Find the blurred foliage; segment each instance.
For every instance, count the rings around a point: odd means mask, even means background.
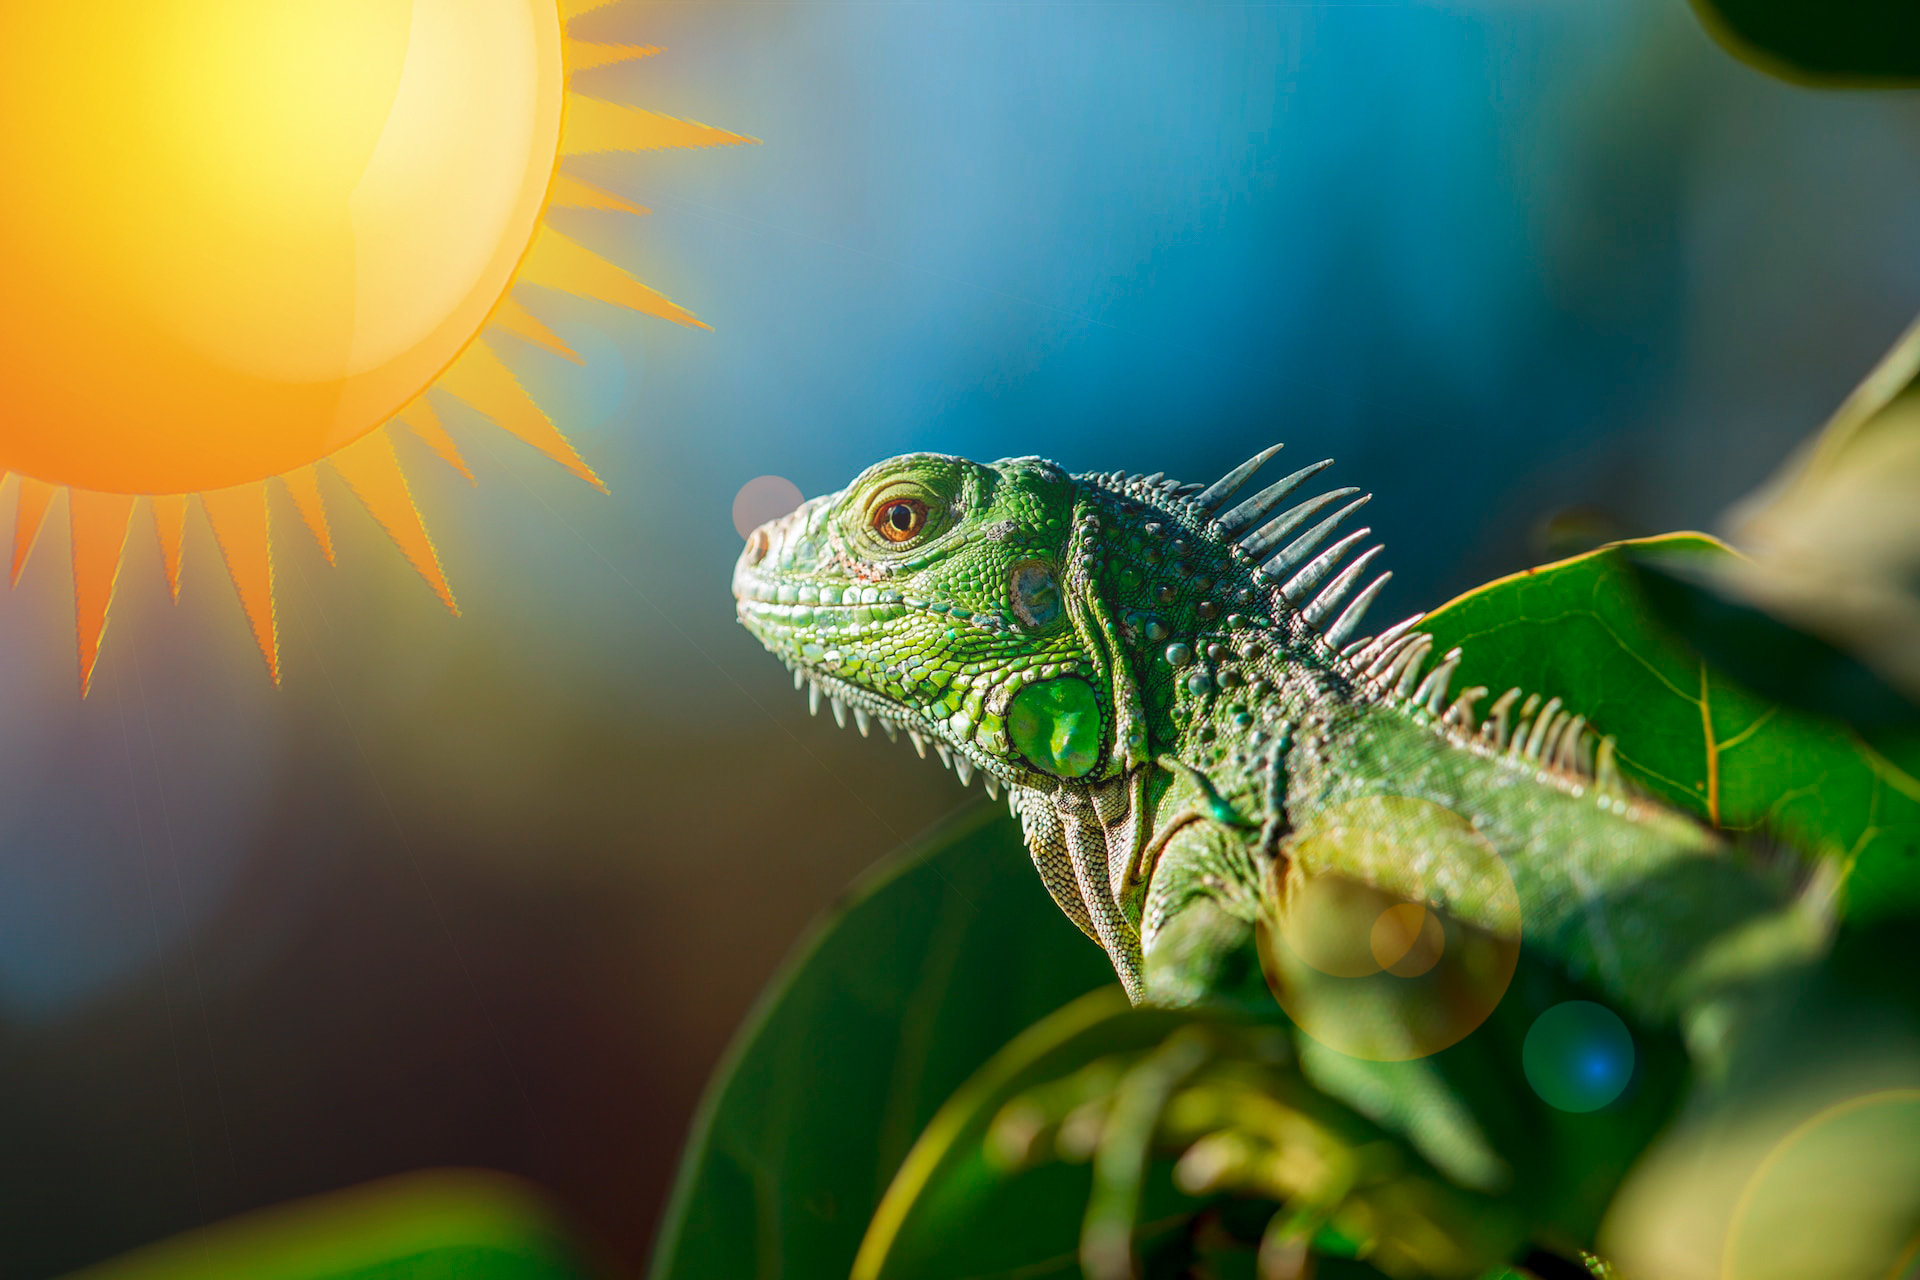
[[[1820,431],[1760,490],[1736,506],[1728,521],[1730,534],[1748,558],[1722,566],[1713,576],[1718,593],[1837,646],[1904,693],[1910,704],[1920,705],[1920,325],[1912,325]]]
[[[473,1171],[436,1171],[397,1177],[264,1210],[165,1240],[74,1274],[72,1280],[450,1280],[580,1280],[591,1275],[545,1199],[526,1185],[503,1175]]]
[[[1450,1185],[1379,1126],[1314,1088],[1301,1072],[1277,1009],[1265,1022],[1189,1010],[1133,1009],[1113,990],[1086,996],[1019,1036],[959,1091],[930,1125],[886,1196],[861,1249],[854,1280],[929,1280],[1083,1273],[1098,1280],[1131,1276],[1137,1255],[1149,1276],[1209,1275],[1259,1264],[1271,1270],[1303,1262],[1309,1247],[1336,1260],[1361,1253],[1393,1274],[1477,1275],[1520,1239],[1518,1216],[1494,1201]],[[1353,1262],[1348,1269],[1375,1276],[1375,1267]]]
[[[1781,78],[1810,85],[1894,87],[1920,85],[1920,6],[1905,0],[1696,0],[1694,6],[1704,26],[1733,55]]]
[[[1856,922],[1920,906],[1920,781],[1862,740],[1855,728],[1840,720],[1782,706],[1739,684],[1678,641],[1646,606],[1633,563],[1640,558],[1672,571],[1733,560],[1725,546],[1700,534],[1676,534],[1625,543],[1498,580],[1452,601],[1422,622],[1440,650],[1465,647],[1455,687],[1485,686],[1496,694],[1512,686],[1561,700],[1615,739],[1621,772],[1656,798],[1727,829],[1775,833],[1804,848],[1839,860],[1847,872],[1847,915]]]
[[[1071,925],[1047,896],[1025,853],[1016,823],[984,804],[863,878],[793,957],[742,1028],[703,1101],[663,1227],[652,1273],[660,1280],[756,1275],[845,1275],[883,1190],[935,1111],[971,1073],[1024,1027],[1092,988],[1114,981],[1106,957]]]

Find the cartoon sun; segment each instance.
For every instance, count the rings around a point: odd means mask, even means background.
[[[12,573],[16,582],[58,490],[67,490],[82,694],[89,684],[135,510],[147,499],[176,601],[184,528],[194,505],[205,512],[271,675],[279,679],[267,484],[283,484],[331,563],[331,538],[316,469],[337,471],[452,611],[456,606],[388,435],[400,423],[472,478],[424,394],[430,386],[458,398],[597,487],[605,487],[496,354],[493,337],[506,332],[579,361],[512,293],[517,282],[565,291],[694,326],[699,320],[543,220],[550,208],[646,211],[565,171],[565,158],[590,153],[746,143],[755,140],[601,99],[570,87],[575,73],[657,53],[656,48],[575,40],[564,25],[603,0],[87,0],[83,3],[7,4],[0,12],[0,442],[0,473],[19,477]]]

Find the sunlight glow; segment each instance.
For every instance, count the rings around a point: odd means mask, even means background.
[[[599,151],[735,144],[753,139],[569,91],[572,72],[652,55],[654,47],[588,43],[565,35],[564,19],[598,6],[587,0],[95,0],[74,4],[9,6],[0,16],[0,165],[9,198],[0,202],[0,474],[18,472],[13,578],[24,568],[57,488],[69,487],[83,691],[90,676],[137,495],[149,495],[170,584],[178,598],[183,529],[195,495],[210,521],[269,669],[279,678],[265,482],[278,476],[330,560],[333,546],[316,465],[325,462],[372,513],[451,610],[455,603],[390,443],[380,429],[397,417],[471,479],[471,474],[422,392],[432,385],[460,398],[598,487],[600,481],[480,335],[489,328],[579,360],[511,291],[517,279],[699,326],[690,313],[540,220],[549,207],[646,212],[559,169],[565,156]]]

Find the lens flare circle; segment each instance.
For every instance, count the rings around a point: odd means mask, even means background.
[[[1427,800],[1401,796],[1368,796],[1336,805],[1288,841],[1274,867],[1273,913],[1256,927],[1265,980],[1286,1013],[1307,1035],[1342,1054],[1374,1061],[1402,1061],[1428,1056],[1459,1042],[1487,1019],[1511,985],[1521,945],[1520,901],[1510,873],[1492,846],[1465,818]]]
[[[1429,971],[1444,954],[1445,935],[1438,913],[1414,903],[1399,903],[1380,912],[1369,933],[1369,945],[1374,960],[1382,970],[1400,977],[1417,977]]]

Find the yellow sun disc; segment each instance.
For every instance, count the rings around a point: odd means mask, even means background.
[[[5,6],[0,19],[0,167],[8,190],[0,211],[0,474],[19,474],[13,575],[17,578],[57,486],[69,488],[84,688],[136,495],[155,495],[154,518],[174,591],[187,496],[199,494],[276,679],[264,481],[279,476],[331,558],[331,541],[313,465],[327,458],[451,607],[452,600],[389,443],[366,438],[405,409],[407,425],[464,472],[456,446],[420,393],[436,383],[595,484],[597,479],[486,344],[474,341],[488,326],[578,360],[511,291],[517,279],[694,324],[694,317],[541,220],[550,208],[646,211],[562,171],[566,154],[746,142],[750,139],[570,91],[570,73],[655,53],[654,48],[570,40],[562,22],[595,0],[89,0]]]
[[[388,419],[458,354],[500,298],[535,228],[558,147],[563,85],[558,12],[533,0],[180,0],[24,6],[0,52],[0,161],[10,190],[39,193],[29,201],[0,200],[0,238],[16,246],[0,318],[9,418],[0,464],[47,481],[121,493],[192,492],[254,481],[316,461]]]

